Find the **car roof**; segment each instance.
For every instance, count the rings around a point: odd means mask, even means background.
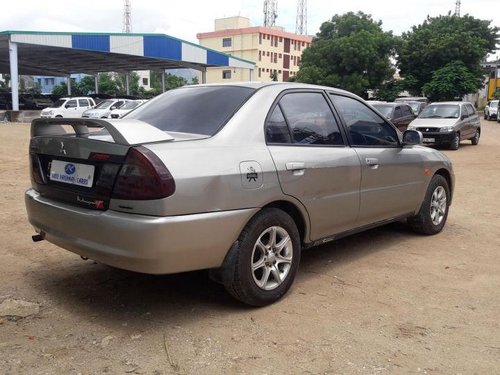
[[[472,106],[472,103],[463,101],[448,101],[444,102],[436,102],[429,104],[432,105],[452,105],[467,104],[471,104]]]
[[[314,89],[327,90],[351,96],[357,96],[350,92],[340,89],[332,87],[326,86],[316,85],[304,83],[290,82],[275,82],[249,81],[244,82],[224,83],[196,84],[198,85],[187,85],[180,88],[206,87],[210,87],[223,86],[228,87],[232,86],[241,87],[246,87],[256,89],[256,90],[272,86],[281,86],[285,89]]]

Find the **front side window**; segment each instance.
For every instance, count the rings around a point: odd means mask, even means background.
[[[401,106],[403,114],[403,116],[412,116],[413,114],[412,110],[409,106],[405,105],[403,106]]]
[[[399,146],[397,131],[388,123],[366,105],[353,98],[334,94],[330,94],[333,102],[348,128],[352,146],[392,147]]]
[[[75,108],[77,107],[77,103],[76,100],[69,100],[65,106],[67,108]]]
[[[143,105],[127,115],[126,119],[135,119],[143,121],[164,131],[177,132],[206,135],[213,135],[226,124],[226,123],[234,114],[255,91],[255,89],[237,86],[189,86],[168,91]]]
[[[401,107],[396,107],[394,111],[394,118],[397,119],[403,117],[403,116],[402,112]]]
[[[79,99],[78,102],[79,106],[82,107],[88,107],[89,105],[88,100],[86,99]]]
[[[328,104],[322,93],[292,93],[284,95],[279,102],[279,107],[282,113],[273,113],[268,123],[268,127],[280,123],[279,127],[280,137],[286,140],[291,139],[294,144],[309,145],[343,145],[344,143],[338,125]],[[289,129],[289,139],[284,130],[285,119]]]

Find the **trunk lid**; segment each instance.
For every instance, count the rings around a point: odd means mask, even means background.
[[[146,143],[170,141],[175,139],[166,133],[144,122],[137,120],[66,119],[34,119],[31,126],[31,137],[29,153],[30,159],[30,170],[32,185],[41,195],[57,201],[92,209],[104,210],[108,208],[112,193],[114,184],[130,148],[139,145]]]

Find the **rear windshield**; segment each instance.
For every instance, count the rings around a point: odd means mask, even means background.
[[[168,91],[160,96],[144,104],[126,116],[127,119],[137,119],[148,123],[164,131],[189,133],[213,136],[230,118],[243,103],[256,91],[252,88],[232,86],[205,86],[197,87],[191,86]]]

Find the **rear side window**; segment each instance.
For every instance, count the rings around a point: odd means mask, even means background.
[[[344,145],[344,143],[338,125],[328,104],[322,93],[309,93],[292,93],[284,95],[280,100],[278,105],[274,110],[266,125],[266,135],[268,143],[287,143],[291,140],[294,144],[311,145]]]
[[[231,117],[255,91],[255,89],[245,87],[229,86],[203,86],[201,87],[187,87],[171,90],[146,103],[126,116],[126,118],[144,121],[164,131],[179,132],[206,135],[213,135],[222,128]]]
[[[352,145],[357,146],[394,147],[399,146],[397,131],[383,119],[366,105],[353,98],[331,94],[332,101],[344,120],[348,128]]]

